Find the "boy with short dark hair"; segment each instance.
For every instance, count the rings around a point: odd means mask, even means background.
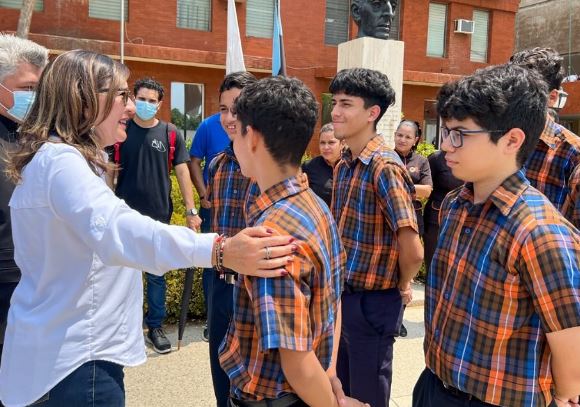
[[[482,69],[470,76],[443,86],[438,97],[438,112],[442,119],[442,148],[446,153],[445,159],[454,176],[467,183],[449,193],[441,205],[440,220],[440,235],[427,282],[425,310],[425,336],[426,368],[416,385],[413,397],[413,406],[471,405],[534,406],[566,406],[580,394],[580,237],[578,232],[526,178],[522,167],[535,147],[546,120],[547,88],[536,72],[510,64]]]
[[[256,180],[262,193],[247,211],[248,225],[263,225],[281,234],[289,234],[297,240],[297,250],[292,260],[287,266],[288,276],[280,278],[259,278],[240,276],[234,290],[234,315],[220,354],[220,361],[231,382],[231,406],[337,406],[327,371],[331,367],[337,315],[342,285],[342,272],[344,264],[344,252],[337,229],[327,206],[298,177],[301,159],[311,138],[316,123],[318,107],[312,92],[299,80],[282,77],[264,78],[244,88],[234,105],[241,132],[234,136],[233,147],[244,175]],[[355,400],[348,399],[348,405],[362,405]],[[263,256],[268,259],[271,254],[267,249]]]
[[[341,70],[329,84],[333,102],[332,119],[336,138],[345,141],[348,148],[334,170],[332,208],[347,255],[345,289],[342,298],[342,331],[337,366],[337,372],[346,394],[368,403],[374,407],[385,407],[389,404],[392,373],[393,344],[400,330],[402,319],[402,306],[411,300],[411,281],[418,271],[422,262],[423,254],[413,202],[414,192],[413,182],[395,151],[387,146],[384,138],[376,132],[376,125],[395,99],[395,94],[386,75],[370,69],[357,68]]]
[[[233,236],[246,227],[245,214],[246,203],[254,200],[259,193],[257,185],[241,174],[240,167],[231,144],[208,164],[208,181],[205,198],[211,203],[208,230],[212,232],[224,235]],[[208,322],[210,365],[215,396],[218,407],[227,407],[230,383],[228,378],[219,363],[219,347],[223,340],[227,331],[230,320],[233,314],[233,286],[235,282],[233,272],[228,271],[220,273],[211,272],[208,293]],[[234,103],[244,87],[256,82],[255,76],[248,72],[237,72],[226,75],[219,89],[219,102],[220,122],[229,139],[232,141],[239,129],[234,111]]]

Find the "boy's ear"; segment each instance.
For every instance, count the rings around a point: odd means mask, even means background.
[[[262,136],[261,135],[260,133],[255,130],[252,126],[248,125],[247,128],[247,132],[246,136],[248,139],[249,144],[251,152],[255,152]]]
[[[369,113],[369,116],[368,121],[374,123],[377,118],[379,117],[381,110],[379,106],[377,105],[373,105],[368,109]]]
[[[525,140],[526,136],[523,130],[517,128],[513,128],[507,132],[502,139],[504,139],[504,150],[507,155],[516,155],[521,148]]]

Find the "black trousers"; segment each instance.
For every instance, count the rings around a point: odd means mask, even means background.
[[[426,368],[422,373],[417,382],[414,388],[412,406],[417,407],[497,407],[497,406],[487,403],[477,399],[473,399],[469,400],[465,397],[455,395],[446,390],[442,382],[430,369]],[[553,400],[549,407],[557,407]]]

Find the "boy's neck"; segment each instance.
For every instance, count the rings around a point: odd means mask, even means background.
[[[256,181],[262,193],[268,189],[290,177],[298,175],[299,167],[288,165],[280,165],[270,159],[262,160],[262,164],[258,170],[259,173],[256,177]]]
[[[371,140],[378,135],[376,131],[373,127],[370,127],[345,141],[350,148],[352,155],[353,159],[356,159],[361,153],[370,141]]]
[[[494,191],[509,177],[520,169],[515,165],[508,165],[502,168],[498,168],[493,174],[492,176],[473,182],[474,204],[479,204],[485,202]]]
[[[150,128],[154,127],[158,124],[159,120],[155,117],[149,120],[145,121],[141,119],[136,115],[133,118],[133,120],[139,127],[144,128]]]

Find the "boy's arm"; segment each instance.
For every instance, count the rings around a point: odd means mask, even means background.
[[[577,402],[577,398],[580,393],[580,327],[575,327],[560,331],[548,333],[547,338],[551,353],[551,363],[552,375],[556,385],[554,394],[558,405],[568,405],[561,402],[566,402],[570,400]]]
[[[338,406],[337,400],[333,393],[329,378],[313,351],[296,351],[280,348],[279,349],[282,367],[286,378],[293,389],[302,400],[308,405],[312,407],[325,407]]]
[[[194,204],[192,185],[191,186],[190,176],[187,164],[185,162],[180,164],[179,164],[174,167],[176,176],[185,207],[187,209],[195,208],[195,202]],[[201,219],[198,215],[193,216],[186,216],[187,227],[197,232],[201,224]]]
[[[383,164],[382,168],[379,168],[375,176],[375,185],[378,202],[389,225],[397,235],[397,243],[399,251],[399,290],[404,291],[410,290],[410,283],[417,273],[423,260],[423,248],[419,236],[415,210],[413,204],[413,184],[405,168],[395,164]]]

